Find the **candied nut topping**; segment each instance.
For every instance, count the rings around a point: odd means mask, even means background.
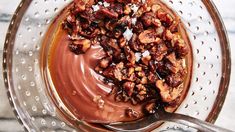
[[[95,71],[103,76],[113,84],[115,91],[110,94],[115,94],[115,100],[118,102],[129,102],[135,105],[143,103],[146,104],[144,109],[149,113],[154,113],[156,104],[160,102],[169,105],[173,104],[180,96],[182,91],[182,85],[187,72],[184,62],[184,60],[189,51],[189,47],[182,38],[180,33],[178,30],[179,22],[179,18],[170,14],[157,4],[149,5],[139,0],[75,0],[73,7],[64,21],[63,26],[69,35],[71,42],[68,46],[71,51],[72,52],[77,55],[85,53],[92,45],[99,44],[103,49],[106,55],[98,62]],[[126,116],[138,118],[140,113],[135,112],[130,107],[126,111]],[[102,108],[104,103],[102,100],[96,100],[98,103],[100,108]]]

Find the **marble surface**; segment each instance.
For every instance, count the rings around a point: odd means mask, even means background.
[[[232,63],[232,71],[230,84],[228,93],[222,110],[215,124],[224,127],[228,129],[235,130],[235,114],[233,114],[233,112],[235,108],[235,88],[234,90],[235,84],[235,50],[235,11],[234,7],[235,5],[235,1],[233,0],[213,0],[219,10],[225,24],[226,28],[227,29],[230,42],[231,49]],[[22,128],[16,120],[14,114],[13,114],[8,102],[5,89],[3,84],[2,75],[0,75],[0,131],[7,131],[12,132],[23,131]],[[0,0],[0,63],[2,63],[2,51],[5,38],[5,35],[12,15],[17,6],[20,1],[21,0],[11,0],[11,3],[7,0]],[[2,67],[0,67],[0,71],[2,71]]]

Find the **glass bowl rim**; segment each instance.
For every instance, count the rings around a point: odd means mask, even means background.
[[[221,17],[213,1],[202,0],[202,3],[206,6],[207,10],[211,16],[215,24],[218,35],[220,39],[220,44],[222,52],[222,72],[223,74],[220,80],[219,91],[220,91],[216,97],[216,99],[213,105],[212,109],[206,119],[207,122],[213,123],[215,122],[223,106],[227,93],[229,85],[230,80],[231,68],[231,59],[230,46],[227,34],[227,32]],[[3,79],[5,87],[7,91],[7,94],[9,102],[11,106],[16,117],[20,124],[22,124],[25,130],[29,130],[26,123],[22,121],[19,115],[18,107],[13,98],[14,92],[12,89],[12,82],[11,78],[12,74],[11,67],[12,69],[12,64],[11,60],[12,56],[12,49],[16,35],[19,25],[18,23],[21,21],[32,0],[22,0],[15,11],[10,22],[7,33],[5,39],[3,53],[3,60],[2,64],[3,70]]]

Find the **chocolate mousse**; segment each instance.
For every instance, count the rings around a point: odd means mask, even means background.
[[[51,79],[57,94],[64,105],[75,117],[81,120],[92,123],[105,123],[136,120],[144,116],[155,112],[158,105],[163,105],[167,111],[173,112],[179,105],[182,101],[189,85],[192,63],[192,56],[189,41],[183,25],[177,15],[164,4],[157,0],[75,0],[72,4],[67,7],[57,18],[49,29],[47,33],[51,40],[47,39],[44,41],[50,41],[48,64]]]

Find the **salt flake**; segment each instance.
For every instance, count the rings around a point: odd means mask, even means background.
[[[136,60],[137,63],[141,58],[141,53],[140,52],[136,52],[135,54]]]
[[[100,5],[104,5],[103,4],[101,1],[97,3]]]
[[[95,12],[99,10],[100,9],[99,5],[92,5],[93,11]]]
[[[127,28],[123,34],[124,38],[128,41],[130,40],[133,34],[132,29]]]
[[[111,4],[106,2],[106,1],[104,2],[103,3],[104,7],[109,7],[110,5]]]
[[[135,25],[137,21],[137,18],[132,18],[131,21],[133,25]]]
[[[137,12],[139,7],[135,4],[134,3],[131,7],[131,8],[135,14]]]
[[[142,55],[144,57],[151,55],[150,54],[148,50],[147,50],[143,52]]]

